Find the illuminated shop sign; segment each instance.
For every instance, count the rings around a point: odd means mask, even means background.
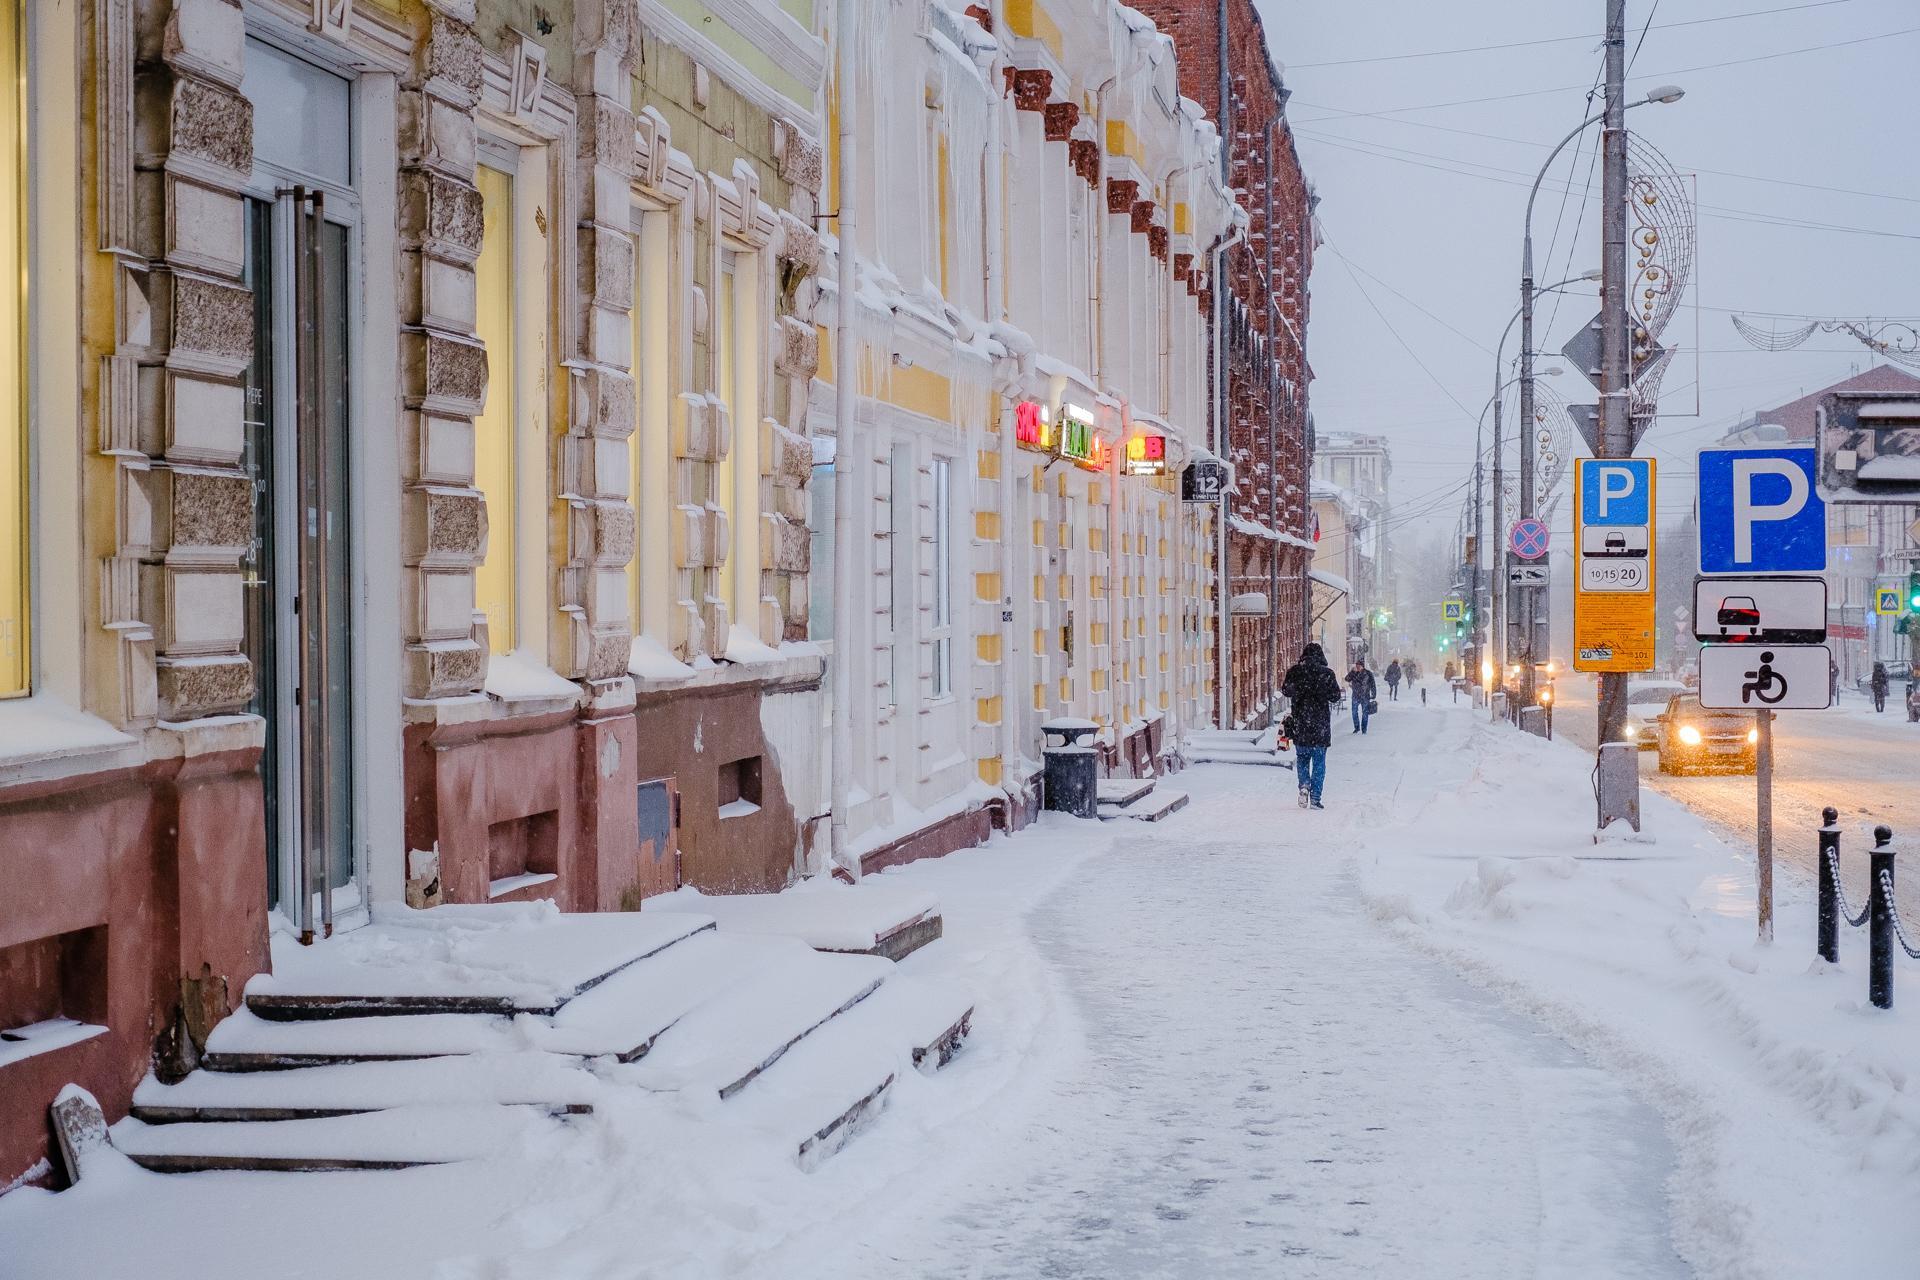
[[[1034,401],[1021,401],[1015,407],[1015,429],[1016,441],[1020,446],[1039,451],[1053,452],[1053,433],[1046,406]]]
[[[1085,469],[1097,471],[1106,469],[1109,451],[1108,443],[1098,432],[1093,415],[1077,406],[1067,404],[1063,409],[1064,421],[1061,426],[1060,447],[1061,456]]]
[[[1128,474],[1139,476],[1164,476],[1167,470],[1166,436],[1156,434],[1135,434],[1128,439],[1126,457],[1126,470]]]

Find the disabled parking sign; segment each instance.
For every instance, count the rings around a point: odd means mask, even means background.
[[[1708,644],[1700,649],[1700,704],[1708,709],[1752,710],[1824,709],[1829,706],[1831,649],[1824,645],[1776,645]]]

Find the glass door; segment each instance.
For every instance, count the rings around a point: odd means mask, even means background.
[[[256,299],[254,357],[246,377],[247,422],[244,460],[254,487],[254,532],[246,563],[246,650],[256,672],[253,710],[267,722],[266,745],[261,765],[266,798],[270,904],[298,924],[303,940],[330,933],[335,911],[361,902],[354,858],[352,715],[350,673],[352,563],[348,484],[348,227],[328,219],[322,193],[298,186],[248,204],[247,277]]]

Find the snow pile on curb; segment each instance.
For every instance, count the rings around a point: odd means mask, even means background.
[[[1633,1081],[1666,1120],[1680,1162],[1670,1189],[1676,1249],[1703,1276],[1796,1278],[1826,1272],[1877,1277],[1920,1274],[1920,1213],[1920,967],[1901,961],[1909,1008],[1883,1013],[1866,1004],[1866,938],[1857,930],[1842,937],[1842,963],[1831,967],[1815,958],[1813,886],[1782,868],[1777,899],[1777,941],[1755,944],[1752,853],[1723,846],[1694,815],[1658,794],[1643,792],[1645,834],[1637,840],[1592,841],[1589,760],[1582,752],[1457,716],[1458,747],[1435,759],[1418,792],[1406,787],[1387,828],[1369,836],[1356,858],[1360,889],[1374,915],[1406,939],[1561,1033],[1601,1064]],[[1781,832],[1781,840],[1813,839],[1813,832]]]

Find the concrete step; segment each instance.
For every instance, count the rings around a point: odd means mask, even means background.
[[[740,1091],[805,1038],[874,993],[892,972],[892,962],[876,956],[834,954],[812,950],[795,939],[736,938],[736,945],[751,945],[761,951],[751,980],[735,984],[684,1013],[653,1041],[644,1058],[620,1070],[619,1078],[656,1090],[712,1088],[723,1100]]]
[[[283,936],[274,938],[273,972],[256,977],[248,985],[245,1004],[257,1016],[271,1020],[303,1020],[447,1013],[466,1014],[551,1013],[620,970],[714,926],[711,918],[697,915],[622,913],[561,915],[545,906],[443,907],[360,928],[306,948]]]
[[[767,940],[706,931],[618,973],[573,1000],[549,1020],[523,1020],[523,1030],[531,1043],[549,1052],[633,1062],[645,1056],[661,1036],[693,1010],[724,995],[730,988],[749,987],[762,980],[766,966],[783,963],[794,944],[786,939],[771,949],[763,943]]]
[[[285,1022],[262,1019],[244,1006],[214,1027],[200,1065],[212,1072],[276,1071],[338,1064],[384,1062],[485,1053],[506,1053],[527,1047],[527,1038],[508,1017],[445,1013]]]
[[[953,1060],[970,1031],[975,1006],[971,994],[947,980],[896,971],[873,995],[836,1019],[829,1032],[867,1039],[896,1053],[904,1051],[910,1064],[930,1075]]]
[[[1189,763],[1218,763],[1241,764],[1289,768],[1293,767],[1292,754],[1251,748],[1220,748],[1195,748],[1187,754]]]
[[[1159,820],[1185,807],[1189,801],[1188,793],[1171,790],[1159,790],[1149,797],[1128,806],[1118,806],[1100,805],[1098,815],[1102,820],[1128,818],[1151,822]]]
[[[525,1050],[515,1053],[342,1064],[243,1074],[200,1071],[171,1086],[149,1077],[135,1089],[130,1114],[147,1124],[214,1123],[305,1120],[422,1106],[479,1104],[536,1107],[554,1114],[590,1114],[600,1083],[572,1059]]]
[[[167,1173],[242,1170],[298,1172],[395,1169],[476,1159],[517,1150],[563,1123],[532,1108],[471,1104],[409,1107],[361,1114],[278,1121],[148,1124],[133,1117],[115,1124],[110,1131],[112,1144],[134,1162],[150,1170]]]
[[[720,932],[793,937],[818,950],[882,956],[897,961],[942,935],[943,923],[937,899],[921,891],[884,884],[845,885],[825,878],[775,894],[707,895],[689,887],[645,900],[643,911],[650,914],[690,913],[714,919]]]
[[[1209,747],[1253,744],[1269,734],[1272,730],[1230,730],[1206,729],[1190,731],[1185,737],[1186,742],[1192,745]]]
[[[1101,804],[1127,805],[1149,794],[1155,787],[1157,780],[1153,778],[1136,779],[1128,778],[1104,778],[1097,782],[1097,802]]]

